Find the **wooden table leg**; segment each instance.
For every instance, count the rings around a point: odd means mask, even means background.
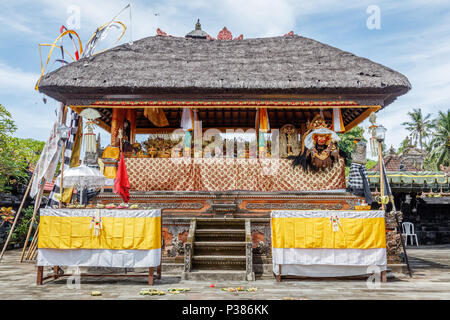
[[[278,274],[277,276],[276,274],[276,280],[277,282],[281,282],[281,263],[278,268],[279,273]]]
[[[38,266],[37,269],[37,285],[42,285],[43,282],[42,278],[43,280],[43,266]]]
[[[161,265],[160,265],[158,266],[157,267],[157,277],[156,278],[160,280],[161,278]]]
[[[385,270],[381,272],[381,282],[385,283],[386,281],[387,283],[387,271]]]
[[[58,266],[54,266],[53,269],[53,278],[56,279],[58,278],[58,271],[59,267]]]
[[[153,285],[153,280],[154,268],[152,267],[149,268],[148,283],[149,285]]]

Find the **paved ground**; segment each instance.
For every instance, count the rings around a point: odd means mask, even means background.
[[[7,299],[121,299],[147,299],[152,300],[161,299],[165,300],[180,299],[194,300],[211,299],[273,299],[277,300],[346,299],[450,299],[450,244],[440,246],[426,246],[418,248],[409,248],[408,252],[414,270],[412,279],[403,274],[391,274],[388,283],[382,283],[380,289],[370,289],[364,280],[314,281],[305,280],[299,281],[289,281],[278,283],[274,280],[260,280],[253,282],[238,282],[216,283],[214,288],[210,287],[212,283],[208,282],[181,281],[180,276],[164,274],[161,280],[155,280],[154,288],[166,292],[165,296],[139,296],[140,290],[150,288],[146,283],[146,278],[107,278],[103,277],[83,278],[79,289],[71,289],[67,287],[66,278],[48,281],[42,286],[35,285],[36,279],[35,265],[31,263],[18,263],[20,251],[7,251],[0,265],[0,300]],[[221,288],[238,286],[259,288],[255,293],[247,292],[231,293],[222,291]],[[191,292],[172,295],[166,291],[170,288],[190,288]],[[93,290],[102,291],[102,296],[96,297],[90,296]]]

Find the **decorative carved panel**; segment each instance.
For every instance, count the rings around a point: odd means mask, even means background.
[[[285,209],[309,210],[313,209],[330,210],[343,210],[343,205],[339,203],[250,203],[245,207],[248,209],[274,210]]]
[[[199,209],[203,208],[204,204],[202,203],[171,203],[169,202],[161,203],[160,203],[153,202],[145,204],[152,208],[171,209]]]

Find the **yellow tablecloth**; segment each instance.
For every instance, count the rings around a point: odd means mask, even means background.
[[[349,275],[361,274],[368,266],[386,267],[386,253],[385,220],[383,211],[293,210],[278,210],[271,213],[272,241],[272,251],[274,271],[277,275],[281,266],[287,265],[288,275],[298,272],[303,273],[298,275],[330,276]]]
[[[38,265],[65,265],[88,266],[137,267],[155,266],[160,264],[161,246],[161,210],[131,210],[117,209],[113,210],[101,209],[41,209],[40,218],[40,226],[38,244]],[[94,230],[91,222],[96,214],[100,215],[102,227],[98,235],[94,235]]]

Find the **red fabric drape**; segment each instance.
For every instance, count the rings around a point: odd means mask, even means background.
[[[126,203],[128,203],[130,198],[129,189],[130,191],[130,184],[126,167],[123,155],[121,152],[121,156],[120,161],[118,166],[117,175],[115,179],[114,188],[114,192],[118,194],[123,200]]]

